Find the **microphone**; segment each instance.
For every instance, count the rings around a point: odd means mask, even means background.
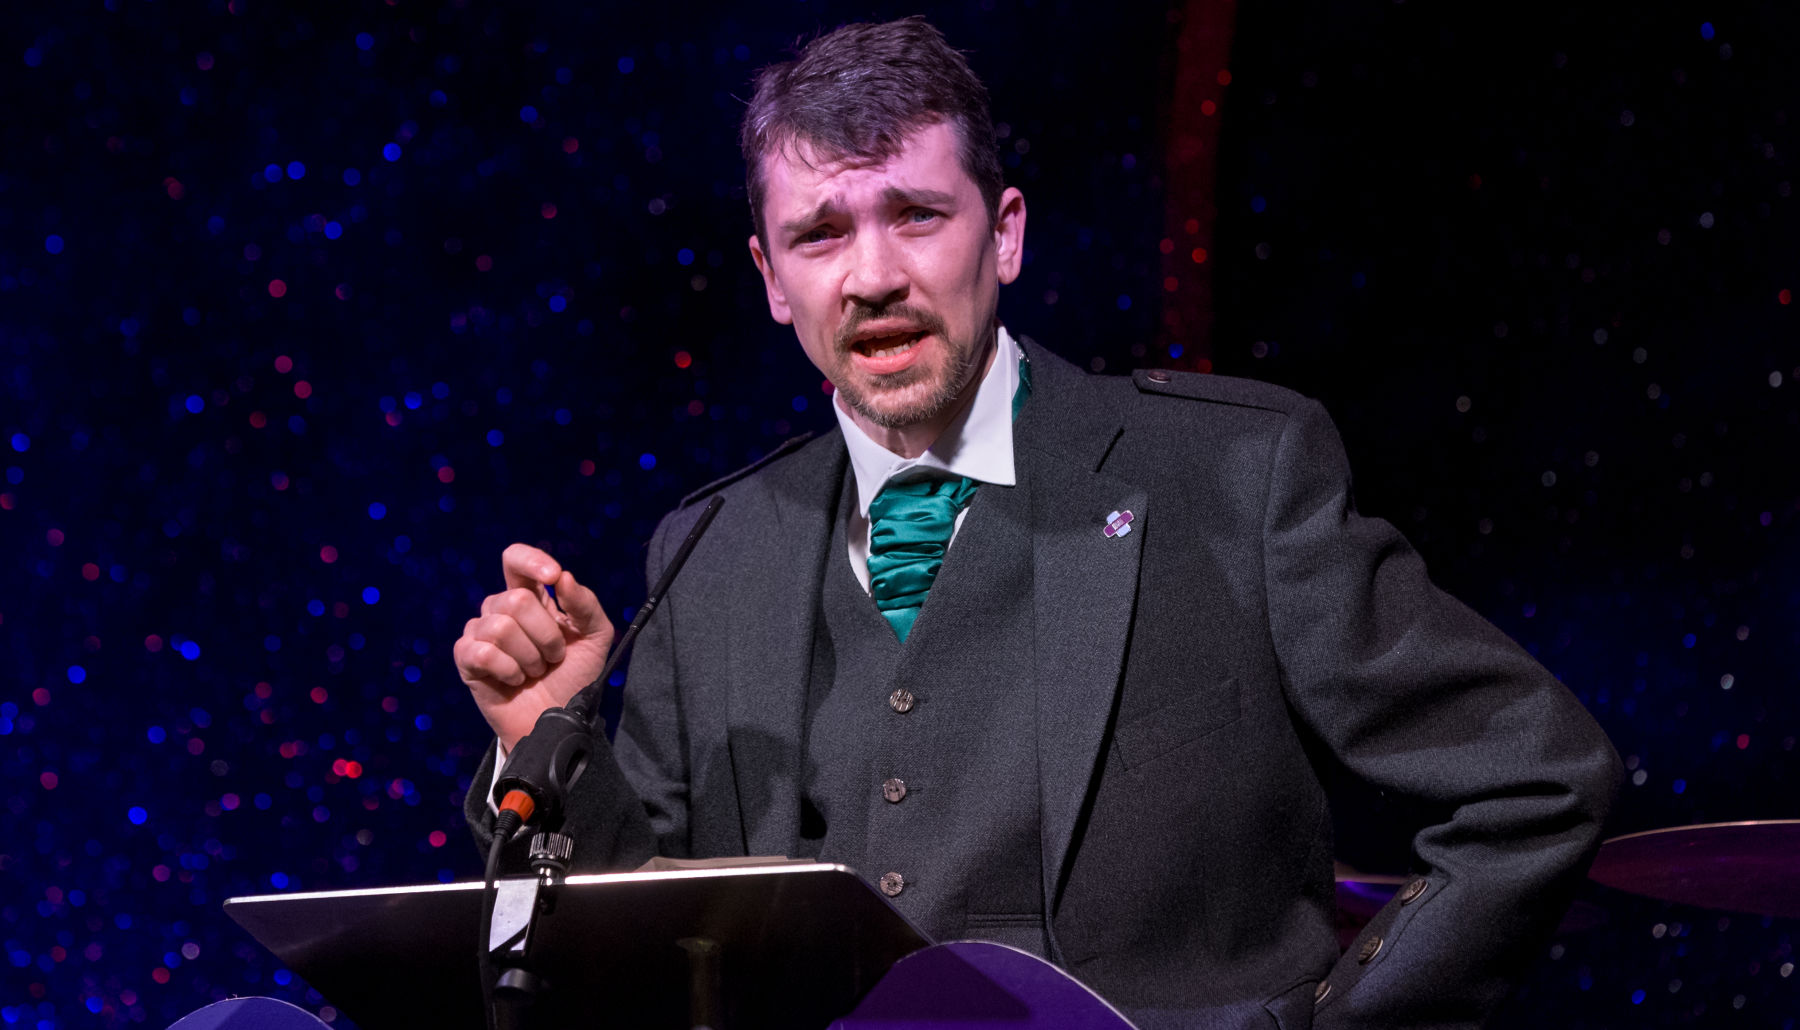
[[[560,824],[564,796],[585,771],[592,746],[592,734],[601,727],[598,701],[608,679],[665,596],[678,573],[725,500],[716,494],[702,512],[628,627],[615,644],[597,678],[563,706],[548,708],[540,715],[531,732],[517,743],[493,791],[500,812],[494,828],[497,841],[507,839],[535,819],[552,828]]]

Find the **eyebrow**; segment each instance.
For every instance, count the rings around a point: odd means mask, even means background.
[[[912,189],[890,186],[883,190],[882,199],[889,206],[919,206],[948,207],[954,205],[955,199],[951,193],[929,189]],[[782,222],[779,228],[788,235],[798,235],[842,213],[841,197],[835,196],[824,201],[800,217]]]

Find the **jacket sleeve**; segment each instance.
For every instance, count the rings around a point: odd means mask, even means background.
[[[1314,1016],[1318,1028],[1474,1027],[1480,1025],[1535,958],[1592,857],[1621,775],[1618,757],[1601,729],[1566,688],[1503,633],[1430,583],[1421,558],[1391,524],[1356,514],[1343,447],[1323,408],[1308,400],[1292,414],[1277,444],[1268,491],[1264,558],[1271,631],[1287,697],[1301,721],[1356,777],[1413,800],[1435,820],[1418,830],[1411,844],[1424,883],[1406,888],[1371,922],[1330,973]]]
[[[631,871],[658,854],[684,858],[687,853],[687,777],[676,692],[672,597],[643,625],[630,660],[630,680],[616,742],[596,734],[588,766],[565,800],[563,832],[575,840],[572,869],[577,872]],[[464,813],[483,857],[491,844],[494,815],[486,794],[493,780],[497,746],[490,743],[464,802]],[[647,562],[647,583],[655,583],[665,563],[665,541],[679,512],[664,519],[651,540]],[[529,833],[510,841],[503,857],[502,870],[515,873],[528,870]]]

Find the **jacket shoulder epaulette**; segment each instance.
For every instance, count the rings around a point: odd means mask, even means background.
[[[1140,369],[1133,372],[1132,380],[1141,394],[1161,395],[1287,413],[1293,412],[1304,400],[1303,396],[1283,387],[1244,378],[1161,369]]]
[[[811,440],[815,434],[809,432],[788,439],[759,459],[701,487],[682,498],[677,507],[686,507],[752,474],[800,448]]]

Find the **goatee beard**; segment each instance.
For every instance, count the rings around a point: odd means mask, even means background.
[[[902,429],[930,421],[955,403],[970,374],[971,356],[965,353],[950,355],[951,366],[927,395],[899,408],[876,409],[856,386],[837,387],[847,407],[869,422],[884,429]],[[905,389],[921,378],[930,375],[930,370],[909,370],[884,377],[886,390]]]
[[[930,393],[898,408],[878,409],[858,385],[851,383],[848,374],[836,387],[847,407],[872,424],[885,429],[902,429],[930,421],[955,403],[969,379],[978,348],[960,348],[950,339],[944,322],[932,312],[899,302],[879,308],[867,307],[857,309],[836,334],[839,354],[848,355],[852,349],[851,342],[860,328],[867,323],[892,319],[903,320],[925,335],[934,336],[941,342],[947,363]],[[876,378],[882,393],[905,390],[923,382],[932,376],[931,368],[916,365],[905,370]]]

